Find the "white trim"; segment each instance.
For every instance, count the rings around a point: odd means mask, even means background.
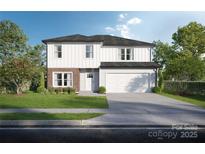
[[[73,87],[73,72],[62,72],[64,71],[58,72],[54,71],[53,73],[52,71],[52,86],[55,88],[62,88]],[[70,86],[55,86],[54,81],[54,74],[57,73],[62,73],[60,74],[69,73],[71,74],[72,85]],[[63,83],[63,75],[62,77],[62,85]]]

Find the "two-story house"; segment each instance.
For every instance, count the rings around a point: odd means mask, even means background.
[[[73,35],[43,40],[43,41],[47,46],[47,86],[56,88],[63,87],[72,87],[76,89],[76,91],[97,91],[100,85],[106,87],[107,93],[122,93],[129,92],[138,93],[150,92],[152,87],[156,86],[157,76],[157,69],[159,65],[152,61],[152,52],[153,44],[151,43],[128,39],[107,35],[102,35],[86,36],[77,34],[79,35]]]

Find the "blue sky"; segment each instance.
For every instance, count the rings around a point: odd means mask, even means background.
[[[29,38],[29,43],[33,45],[40,43],[42,39],[45,39],[60,36],[75,34],[93,35],[98,34],[109,34],[119,36],[151,42],[155,40],[159,40],[171,43],[171,36],[177,29],[177,27],[182,26],[187,24],[191,21],[196,21],[200,23],[205,24],[205,12],[0,12],[0,20],[8,19],[14,22],[20,26]]]

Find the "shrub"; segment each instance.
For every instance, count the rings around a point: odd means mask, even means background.
[[[45,85],[44,74],[42,71],[40,78],[39,85],[37,89],[37,93],[45,93],[46,89],[45,90]]]
[[[23,92],[25,94],[33,94],[35,92],[28,90]]]
[[[7,89],[4,87],[0,87],[0,94],[7,94]]]
[[[62,93],[63,92],[62,88],[56,88],[55,90],[56,94]]]
[[[170,93],[180,95],[205,95],[205,82],[203,81],[165,81],[164,84],[164,91]]]
[[[69,89],[67,88],[63,88],[62,90],[64,94],[67,94],[69,91]]]
[[[76,90],[73,88],[68,88],[68,93],[71,94],[75,94]]]
[[[161,93],[161,88],[159,87],[153,87],[152,90],[153,93]]]
[[[45,87],[44,92],[44,94],[49,94],[49,92]]]
[[[45,90],[47,90],[43,87],[38,87],[37,89],[37,93],[44,93]]]
[[[49,93],[52,94],[56,94],[55,89],[53,88],[48,88]]]
[[[106,88],[102,86],[100,86],[98,90],[98,93],[103,94],[106,92]]]

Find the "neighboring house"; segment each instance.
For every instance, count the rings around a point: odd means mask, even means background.
[[[97,91],[100,85],[105,87],[108,93],[117,93],[134,92],[138,93],[150,92],[152,87],[156,86],[157,76],[157,69],[160,66],[152,61],[152,50],[153,44],[145,42],[107,35],[96,35],[92,36],[76,35],[70,35],[72,36],[67,36],[43,40],[43,41],[47,46],[47,87],[61,88],[66,87],[72,87],[79,91]]]

